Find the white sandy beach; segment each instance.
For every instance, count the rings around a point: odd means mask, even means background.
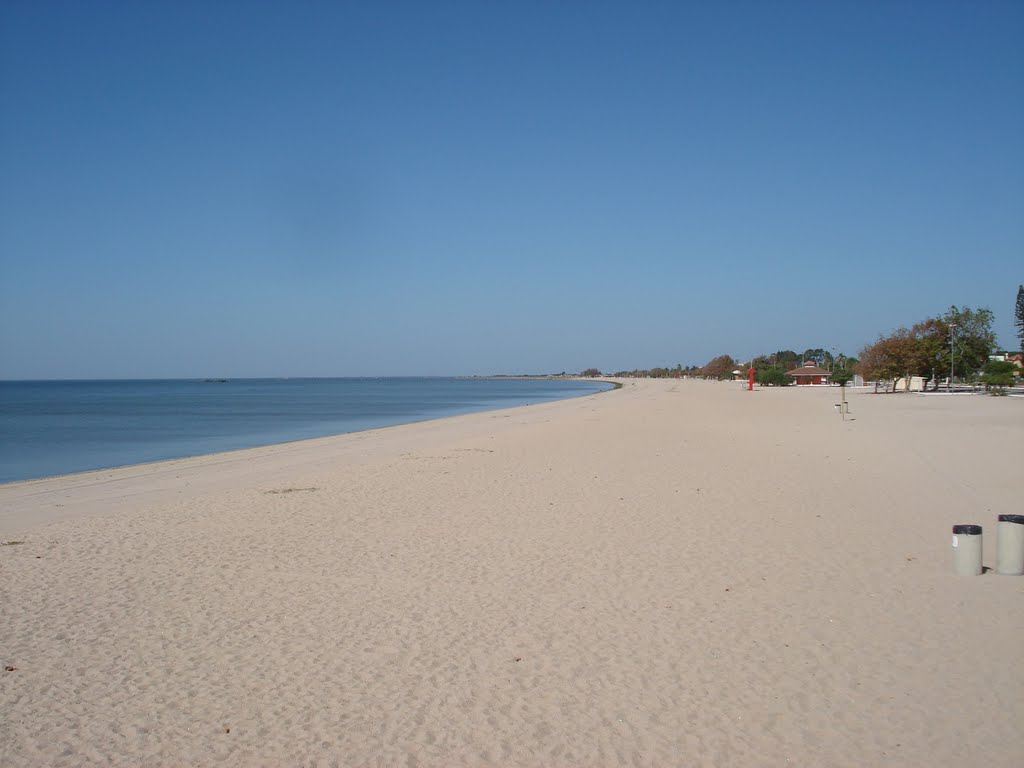
[[[0,663],[17,669],[0,673],[0,766],[25,766],[982,766],[996,768],[1024,766],[1024,576],[955,577],[951,572],[950,527],[958,522],[985,526],[985,565],[994,566],[996,515],[1020,512],[1024,401],[1008,398],[852,394],[850,421],[834,410],[837,388],[744,390],[736,383],[640,380],[595,396],[226,454],[0,486],[0,543],[0,572]]]

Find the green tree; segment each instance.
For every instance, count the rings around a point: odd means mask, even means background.
[[[995,345],[995,335],[992,330],[993,314],[987,307],[973,310],[969,307],[958,308],[955,304],[940,318],[947,326],[951,326],[953,342],[954,366],[955,371],[966,377],[976,373],[984,367]]]
[[[586,377],[595,377],[603,375],[600,370],[595,368],[588,368],[581,373],[581,376]]]
[[[1016,301],[1015,316],[1015,324],[1020,344],[1021,352],[1024,352],[1024,285],[1019,285]]]
[[[764,368],[756,369],[755,379],[757,383],[763,386],[787,386],[792,382],[793,378],[785,373],[785,372],[780,366],[771,366]]]
[[[933,389],[937,390],[941,374],[949,371],[950,341],[950,326],[941,318],[930,318],[914,325],[910,330],[913,341],[911,372],[931,380]]]
[[[825,350],[821,348],[816,348],[814,349],[808,349],[804,351],[802,361],[800,362],[807,362],[809,361],[820,367],[825,365],[831,359],[831,355]]]
[[[779,350],[771,356],[772,360],[772,364],[782,368],[784,371],[793,369],[799,366],[802,362],[796,352],[791,350]]]
[[[833,383],[838,384],[843,387],[853,378],[853,372],[845,368],[837,368],[832,372],[831,380]]]

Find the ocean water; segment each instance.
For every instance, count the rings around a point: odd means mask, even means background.
[[[236,380],[0,381],[0,482],[6,482],[279,443],[472,412],[556,400],[593,393],[611,386],[600,382],[552,379],[372,378],[339,378],[331,379],[240,379]]]

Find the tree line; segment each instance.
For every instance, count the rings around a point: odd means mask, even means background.
[[[752,362],[757,382],[767,385],[789,383],[793,378],[786,375],[786,371],[800,366],[805,362],[812,362],[832,372],[834,376],[839,375],[857,362],[856,358],[841,354],[835,355],[823,348],[809,348],[801,354],[791,350],[783,350],[755,357],[752,361],[740,361],[727,354],[717,356],[703,365],[684,366],[680,363],[673,367],[659,367],[618,371],[610,375],[617,377],[680,378],[685,376],[724,380],[733,378],[736,370],[745,377]],[[598,376],[603,375],[597,368],[591,368],[582,372],[581,376]]]
[[[953,305],[943,315],[922,320],[909,328],[901,327],[866,346],[861,352],[859,372],[866,379],[885,381],[894,391],[897,379],[921,376],[934,391],[946,380],[980,381],[988,385],[1005,386],[1013,384],[1014,363],[989,359],[997,344],[992,328],[993,314],[988,308],[973,309]],[[1020,340],[1024,349],[1024,334]],[[1018,291],[1018,305],[1022,294]]]
[[[901,327],[862,348],[857,355],[835,354],[825,348],[808,348],[801,354],[789,349],[756,356],[749,364],[755,369],[755,380],[762,385],[786,385],[793,381],[787,372],[809,362],[830,372],[832,382],[844,384],[857,374],[868,380],[886,382],[886,388],[894,390],[899,379],[921,376],[934,391],[947,377],[999,386],[1013,385],[1015,365],[1011,362],[989,359],[996,347],[996,339],[992,327],[995,315],[987,308],[958,307],[953,305],[943,314],[920,321],[909,328]],[[611,375],[621,377],[678,378],[689,376],[717,379],[732,379],[737,370],[746,375],[748,363],[738,361],[728,354],[716,356],[701,366],[660,367],[618,371]],[[1017,291],[1014,322],[1024,354],[1024,284]],[[598,368],[584,370],[582,376],[601,376]]]
[[[791,350],[783,350],[755,357],[752,361],[740,361],[727,354],[717,356],[703,365],[659,367],[618,371],[610,375],[617,377],[669,378],[696,377],[708,379],[727,380],[733,378],[737,370],[744,378],[751,364],[755,369],[756,382],[765,385],[782,385],[790,383],[792,379],[785,371],[801,366],[805,362],[811,362],[832,372],[834,378],[841,377],[856,364],[857,358],[843,354],[834,355],[824,348],[809,348],[801,354]],[[594,367],[582,372],[582,376],[602,376],[602,372]]]

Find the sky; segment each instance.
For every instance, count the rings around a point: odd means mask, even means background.
[[[529,2],[302,2],[64,2],[4,0],[0,16],[0,379],[292,376],[462,375],[646,368],[817,347],[852,354],[881,334],[944,312],[951,305],[991,308],[1000,345],[1017,349],[1013,317],[1017,286],[1024,282],[1024,2]]]

